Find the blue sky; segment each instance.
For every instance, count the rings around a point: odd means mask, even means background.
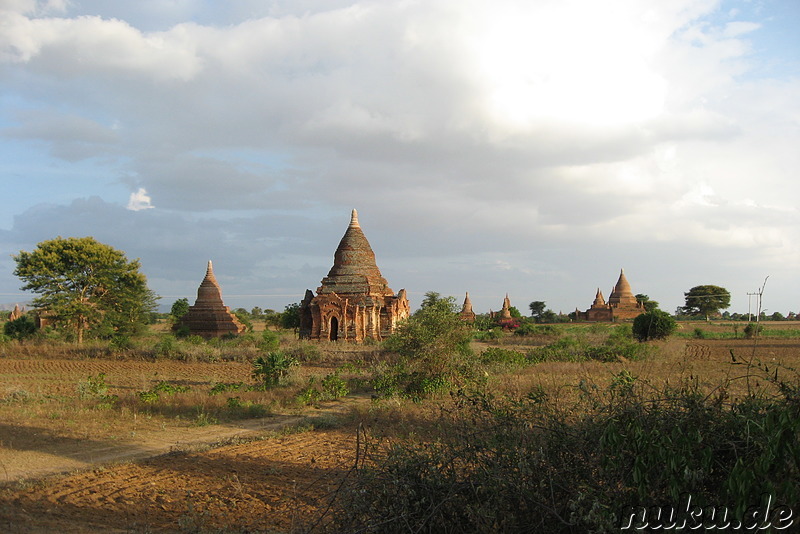
[[[365,1],[158,1],[0,0],[0,247],[0,303],[25,302],[11,255],[56,236],[93,236],[140,259],[151,286],[168,305],[180,296],[192,299],[211,258],[228,306],[281,309],[321,283],[354,207],[392,289],[406,288],[415,306],[430,289],[462,299],[467,290],[478,313],[499,308],[506,293],[520,310],[541,299],[557,312],[588,308],[598,287],[607,294],[623,267],[635,292],[646,293],[670,312],[683,303],[683,292],[700,283],[721,285],[732,291],[732,311],[747,311],[748,297],[769,276],[763,300],[766,311],[800,312],[800,231],[798,170],[800,162],[800,3],[794,1],[638,0],[531,2],[504,0]]]

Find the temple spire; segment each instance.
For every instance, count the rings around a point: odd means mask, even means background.
[[[352,227],[356,227],[360,228],[360,225],[358,219],[358,214],[356,209],[353,209],[351,213],[351,218],[349,226]]]
[[[462,308],[462,313],[473,313],[473,310],[471,301],[469,297],[469,293],[467,291],[466,294],[464,302]]]
[[[207,269],[207,271],[205,277],[206,280],[212,281],[216,283],[216,280],[213,271],[213,267],[212,260],[208,260]]]

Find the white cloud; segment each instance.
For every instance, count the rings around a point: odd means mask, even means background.
[[[127,207],[127,210],[138,211],[155,208],[151,203],[151,197],[149,196],[144,188],[140,188],[135,192],[131,193]]]
[[[800,164],[798,81],[748,78],[759,58],[750,40],[767,26],[721,6],[717,0],[520,2],[508,0],[405,2],[241,1],[226,7],[196,1],[121,3],[88,1],[60,6],[20,2],[5,12],[0,54],[5,110],[0,117],[5,138],[37,155],[49,151],[53,166],[81,163],[120,189],[119,198],[104,200],[121,205],[133,189],[128,208],[143,210],[137,217],[168,213],[185,222],[220,217],[232,243],[285,237],[287,215],[304,229],[282,253],[299,259],[321,254],[323,271],[340,235],[336,215],[355,207],[364,212],[370,239],[394,262],[410,255],[448,260],[469,251],[482,258],[485,271],[493,271],[492,254],[521,255],[506,261],[516,277],[541,247],[555,250],[545,268],[527,273],[562,272],[596,261],[590,250],[613,265],[624,260],[601,252],[614,247],[621,255],[636,256],[653,240],[671,251],[658,258],[679,257],[681,247],[699,246],[720,253],[748,250],[776,266],[795,256],[800,240],[795,202],[800,188],[792,173]],[[239,262],[254,262],[254,256],[232,245],[224,251]],[[65,203],[42,195],[12,208],[16,214],[38,202]],[[157,198],[159,210],[151,210],[150,194]]]

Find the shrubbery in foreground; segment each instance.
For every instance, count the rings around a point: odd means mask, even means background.
[[[766,375],[780,393],[770,397],[755,393],[727,404],[725,387],[709,397],[690,383],[658,391],[622,370],[605,390],[582,384],[582,403],[567,407],[537,389],[524,398],[498,398],[486,393],[453,393],[454,407],[443,413],[441,438],[434,442],[419,442],[411,439],[393,444],[356,471],[336,505],[335,530],[345,532],[619,532],[624,510],[670,503],[677,507],[688,494],[697,506],[726,506],[734,516],[741,517],[747,507],[761,504],[765,495],[770,495],[773,502],[795,506],[800,498],[800,387],[796,375],[791,384]]]

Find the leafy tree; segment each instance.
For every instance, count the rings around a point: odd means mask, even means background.
[[[122,252],[91,237],[75,238],[58,238],[38,243],[33,252],[22,251],[14,257],[16,264],[15,275],[25,282],[21,289],[40,294],[33,301],[34,308],[46,310],[57,324],[73,332],[78,343],[82,343],[85,331],[98,336],[133,333],[146,324],[155,308],[157,297],[147,286],[146,277],[140,271],[140,264],[138,260],[129,261]]]
[[[248,332],[253,332],[254,328],[251,320],[251,316],[249,312],[244,308],[240,308],[234,309],[233,313],[237,318],[245,327]]]
[[[688,315],[697,316],[704,316],[707,322],[710,315],[717,313],[720,309],[727,309],[730,305],[730,294],[727,289],[714,285],[700,285],[692,288],[685,294],[685,305],[681,310]]]
[[[261,318],[263,315],[263,309],[257,306],[252,308],[250,313],[253,318]]]
[[[638,302],[642,303],[646,312],[650,312],[654,310],[659,309],[659,304],[657,301],[651,300],[649,296],[645,294],[636,294],[635,297]]]
[[[188,313],[190,307],[189,302],[187,298],[181,298],[174,302],[171,308],[170,315],[173,321],[177,321],[187,313]]]
[[[510,307],[509,308],[509,312],[512,317],[517,319],[521,319],[522,318],[522,314],[520,312],[516,307],[512,306]]]
[[[24,315],[12,321],[5,322],[3,330],[5,335],[13,339],[21,340],[31,336],[36,333],[36,326],[34,320],[27,315]]]
[[[444,301],[455,314],[457,311],[457,305],[454,297],[443,297],[440,293],[433,291],[427,291],[425,295],[420,307],[421,310],[430,307],[441,306]]]
[[[677,324],[674,318],[666,312],[657,309],[652,311],[641,314],[635,318],[632,327],[632,332],[635,338],[640,341],[645,341],[665,338],[672,334],[677,327]]]
[[[419,370],[434,376],[446,376],[454,374],[459,354],[465,356],[470,353],[471,327],[459,317],[454,297],[443,298],[431,292],[426,294],[427,303],[418,309],[411,317],[399,324],[396,332],[385,341],[384,346],[389,350],[397,353],[407,362]]]
[[[540,320],[542,315],[545,311],[546,307],[546,303],[543,301],[534,301],[529,304],[529,308],[531,312],[531,316],[537,321],[535,322],[541,322]]]
[[[539,317],[537,322],[544,323],[554,323],[559,322],[558,315],[553,311],[547,308]]]
[[[296,333],[300,326],[300,303],[293,303],[285,306],[285,311],[281,314],[281,326],[286,329],[292,329]]]
[[[266,309],[268,310],[264,310],[263,315],[265,323],[268,327],[271,326],[276,328],[280,328],[282,324],[283,313],[270,309]],[[299,314],[299,308],[298,311]]]

